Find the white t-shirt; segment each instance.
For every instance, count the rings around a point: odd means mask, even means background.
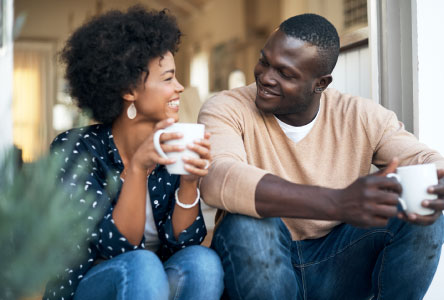
[[[307,135],[314,125],[317,118],[319,114],[319,110],[315,118],[309,123],[303,126],[292,126],[285,123],[280,120],[275,116],[274,116],[278,123],[281,128],[286,135],[286,136],[292,140],[296,143],[297,143],[301,140]]]
[[[146,196],[146,218],[144,234],[145,240],[145,248],[155,252],[159,249],[160,244],[160,240],[159,240],[157,228],[155,224],[154,219],[151,202],[150,199],[149,191],[147,191]]]
[[[156,252],[159,248],[160,244],[160,240],[159,240],[157,228],[155,224],[154,219],[152,207],[149,192],[147,189],[146,198],[146,217],[144,233],[145,241],[145,249],[152,250],[150,251]],[[123,178],[120,179],[124,182]],[[148,181],[148,176],[147,179]]]

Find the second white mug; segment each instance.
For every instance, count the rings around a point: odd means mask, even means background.
[[[431,186],[438,184],[437,172],[435,164],[424,164],[420,165],[415,165],[400,167],[397,168],[397,173],[391,173],[386,176],[396,178],[403,188],[401,196],[399,197],[399,201],[403,209],[404,210],[409,213],[415,213],[421,215],[428,215],[434,213],[433,210],[423,207],[421,204],[423,200],[432,200],[437,198],[437,195],[428,193],[427,189]]]

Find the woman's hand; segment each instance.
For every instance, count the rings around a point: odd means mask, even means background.
[[[139,147],[133,157],[131,161],[131,168],[146,172],[152,168],[157,164],[161,164],[166,165],[172,164],[177,160],[173,159],[168,159],[164,158],[158,154],[154,146],[153,135],[154,137],[155,132],[161,129],[164,129],[174,123],[174,119],[172,118],[160,121],[156,124],[153,131]],[[162,149],[165,153],[172,152],[180,152],[186,149],[182,146],[174,145],[168,145],[164,143],[167,141],[181,138],[184,136],[180,133],[163,133],[159,139]]]
[[[190,175],[182,175],[180,179],[187,181],[196,181],[201,177],[208,175],[208,168],[211,162],[211,148],[209,140],[210,136],[210,133],[206,132],[204,136],[204,139],[196,141],[192,145],[188,145],[187,148],[195,152],[199,155],[199,158],[184,157],[183,160],[185,162],[184,169],[190,173]]]

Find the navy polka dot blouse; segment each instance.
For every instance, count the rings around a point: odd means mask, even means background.
[[[94,125],[64,132],[55,138],[51,146],[51,152],[56,156],[61,157],[64,163],[61,167],[59,180],[64,189],[68,192],[79,186],[88,191],[94,193],[95,197],[90,209],[96,211],[100,218],[85,215],[86,230],[88,234],[84,246],[78,245],[73,245],[83,259],[74,265],[67,266],[65,270],[47,285],[43,299],[72,299],[76,289],[81,279],[92,266],[95,259],[110,259],[124,252],[144,248],[144,238],[139,245],[134,246],[121,234],[115,225],[112,216],[112,211],[117,202],[122,183],[120,176],[124,166],[114,142],[110,125]],[[158,165],[151,173],[148,180],[148,189],[150,196],[154,219],[161,244],[157,254],[163,262],[177,251],[190,245],[201,244],[206,234],[206,230],[201,210],[194,223],[180,234],[177,241],[174,236],[171,219],[175,204],[174,193],[179,186],[179,176],[169,174],[164,166]],[[110,183],[117,185],[117,193],[111,195],[107,187]],[[88,205],[84,199],[76,199],[75,193],[71,193],[72,201],[78,201],[78,205]],[[89,170],[87,176],[80,176],[82,170]]]

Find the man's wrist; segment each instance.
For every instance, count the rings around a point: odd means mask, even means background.
[[[325,196],[326,201],[325,202],[326,207],[325,208],[325,212],[327,215],[327,219],[332,220],[336,220],[341,221],[341,212],[337,204],[341,194],[342,190],[338,189],[336,189],[324,188]]]

